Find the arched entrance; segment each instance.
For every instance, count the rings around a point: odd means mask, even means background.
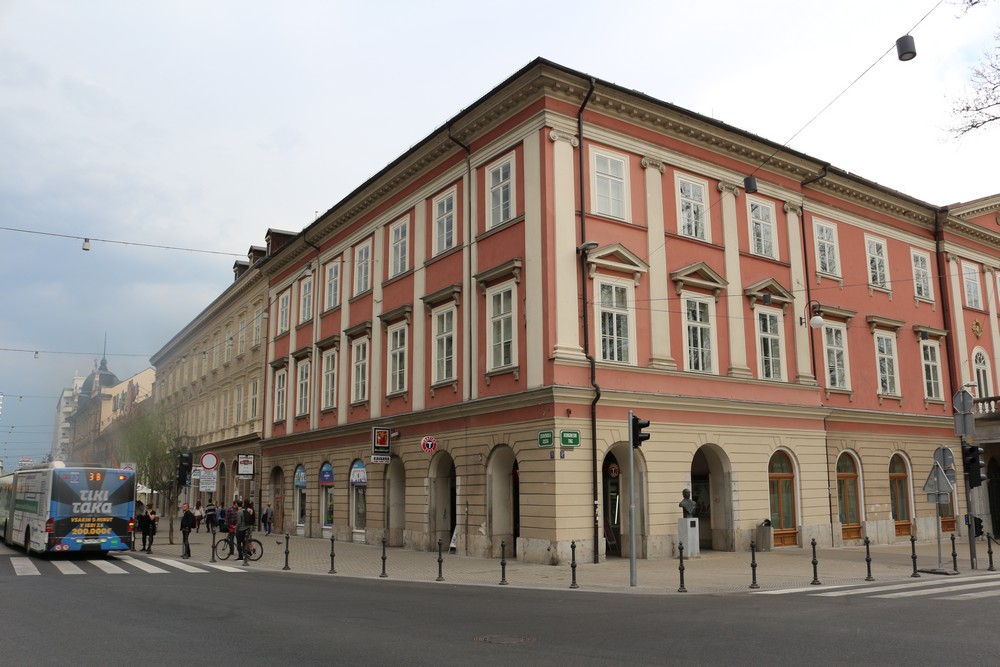
[[[352,541],[360,543],[366,543],[367,519],[367,470],[362,460],[355,460],[352,464],[349,478],[351,493],[350,523],[352,532]]]
[[[453,461],[449,453],[442,451],[437,454],[432,462],[429,472],[429,497],[428,536],[430,540],[428,547],[435,546],[439,538],[444,545],[450,545],[457,525],[456,515],[457,495],[456,469]]]
[[[861,539],[861,509],[858,467],[854,458],[849,452],[843,452],[838,458],[836,467],[837,473],[838,507],[843,540],[856,540]]]
[[[385,495],[385,505],[386,511],[385,524],[387,528],[386,540],[389,546],[403,546],[405,527],[406,481],[405,470],[402,460],[397,456],[393,456],[386,470]]]
[[[491,454],[487,469],[487,477],[489,505],[488,509],[490,525],[491,552],[494,557],[501,556],[501,542],[506,542],[507,548],[505,554],[515,558],[517,554],[517,540],[520,535],[518,464],[513,451],[509,446],[502,445],[495,448]]]
[[[987,467],[987,487],[992,528],[994,536],[1000,535],[1000,464],[995,458],[991,458]]]
[[[895,533],[897,537],[909,536],[911,532],[910,492],[909,477],[907,465],[902,455],[896,453],[891,459],[889,468],[890,496],[892,511],[892,517],[895,524]]]
[[[692,498],[697,504],[696,515],[699,520],[700,548],[724,551],[735,551],[735,539],[732,502],[732,476],[729,458],[722,448],[714,444],[707,444],[700,447],[692,458],[691,469],[691,486]]]
[[[798,542],[796,500],[796,487],[795,470],[790,456],[785,451],[776,451],[771,457],[768,467],[770,518],[773,529],[773,536],[774,546],[795,546]]]
[[[270,476],[270,483],[271,499],[274,521],[273,531],[280,534],[285,531],[284,524],[284,478],[283,471],[279,466],[272,469]]]
[[[605,457],[602,468],[603,474],[602,494],[603,508],[603,520],[606,556],[620,557],[629,555],[630,531],[634,529],[629,525],[628,515],[631,498],[630,485],[632,481],[628,467],[629,446],[626,442],[614,445]],[[644,559],[646,551],[645,495],[644,490],[645,469],[642,457],[636,451],[633,461],[635,468],[635,509],[634,516],[636,536],[636,556]]]

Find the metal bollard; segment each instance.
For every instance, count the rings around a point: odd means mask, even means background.
[[[331,535],[331,546],[330,559],[331,565],[330,569],[328,573],[332,574],[336,574],[335,565],[335,535]]]
[[[684,550],[683,541],[678,542],[679,562],[679,576],[680,580],[679,585],[678,592],[687,592],[684,581],[684,572],[685,570],[683,554]]]
[[[957,561],[956,542],[956,538],[953,532],[950,537],[952,548],[953,572],[958,572]]]
[[[865,536],[864,542],[866,553],[865,562],[866,560],[867,575],[864,581],[874,581],[874,577],[872,575],[871,568],[870,541],[869,537]]]
[[[212,534],[212,545],[210,557],[210,561],[208,562],[215,563],[216,561],[215,557],[216,541],[215,537],[215,532],[213,529]]]
[[[912,534],[910,538],[911,546],[912,570],[911,578],[918,578],[921,576],[917,570],[917,557],[915,547],[916,538]]]
[[[386,572],[386,539],[384,536],[381,538],[382,552],[381,558],[382,562],[382,570],[379,576],[381,578],[385,578],[388,576]]]
[[[751,553],[751,562],[752,578],[752,582],[750,586],[751,589],[758,589],[759,587],[757,581],[756,568],[757,570],[756,556],[756,549],[755,542],[752,538],[750,543]]]
[[[282,569],[286,571],[290,570],[289,563],[289,545],[290,535],[286,531],[285,538],[285,549],[284,553],[285,555],[285,560],[284,565]]]
[[[811,541],[813,574],[813,580],[809,583],[812,585],[821,585],[821,582],[818,578],[818,561],[816,553],[816,541],[814,537]]]
[[[501,543],[501,579],[498,585],[508,585],[505,574],[506,567],[505,550],[506,543],[503,540]]]
[[[988,571],[996,571],[993,560],[993,555],[992,542],[993,538],[991,534],[987,534],[987,539],[989,564]]]
[[[444,581],[442,570],[443,565],[442,550],[442,539],[439,538],[437,541],[438,551],[438,575],[435,581]]]
[[[575,589],[579,587],[577,583],[576,574],[577,567],[576,556],[576,545],[575,540],[571,542],[571,571],[572,575],[570,588]]]

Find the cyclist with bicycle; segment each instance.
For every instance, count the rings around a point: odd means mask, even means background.
[[[236,544],[239,558],[244,559],[244,551],[246,543],[250,536],[254,520],[254,515],[252,506],[252,502],[248,500],[244,504],[238,501],[237,504],[240,508],[237,514],[236,525]]]

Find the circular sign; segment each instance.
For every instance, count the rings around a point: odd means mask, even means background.
[[[617,478],[619,476],[620,472],[619,466],[615,463],[611,463],[608,467],[608,473],[609,477],[613,478]]]
[[[436,440],[433,436],[424,436],[421,440],[421,446],[423,451],[428,453],[435,452],[437,444]]]
[[[201,460],[201,465],[203,469],[208,470],[213,470],[217,467],[219,462],[217,456],[211,452],[207,452],[202,455]]]

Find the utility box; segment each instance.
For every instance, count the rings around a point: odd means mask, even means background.
[[[756,527],[756,533],[755,537],[756,551],[760,552],[773,550],[773,529],[770,520],[766,520]]]

